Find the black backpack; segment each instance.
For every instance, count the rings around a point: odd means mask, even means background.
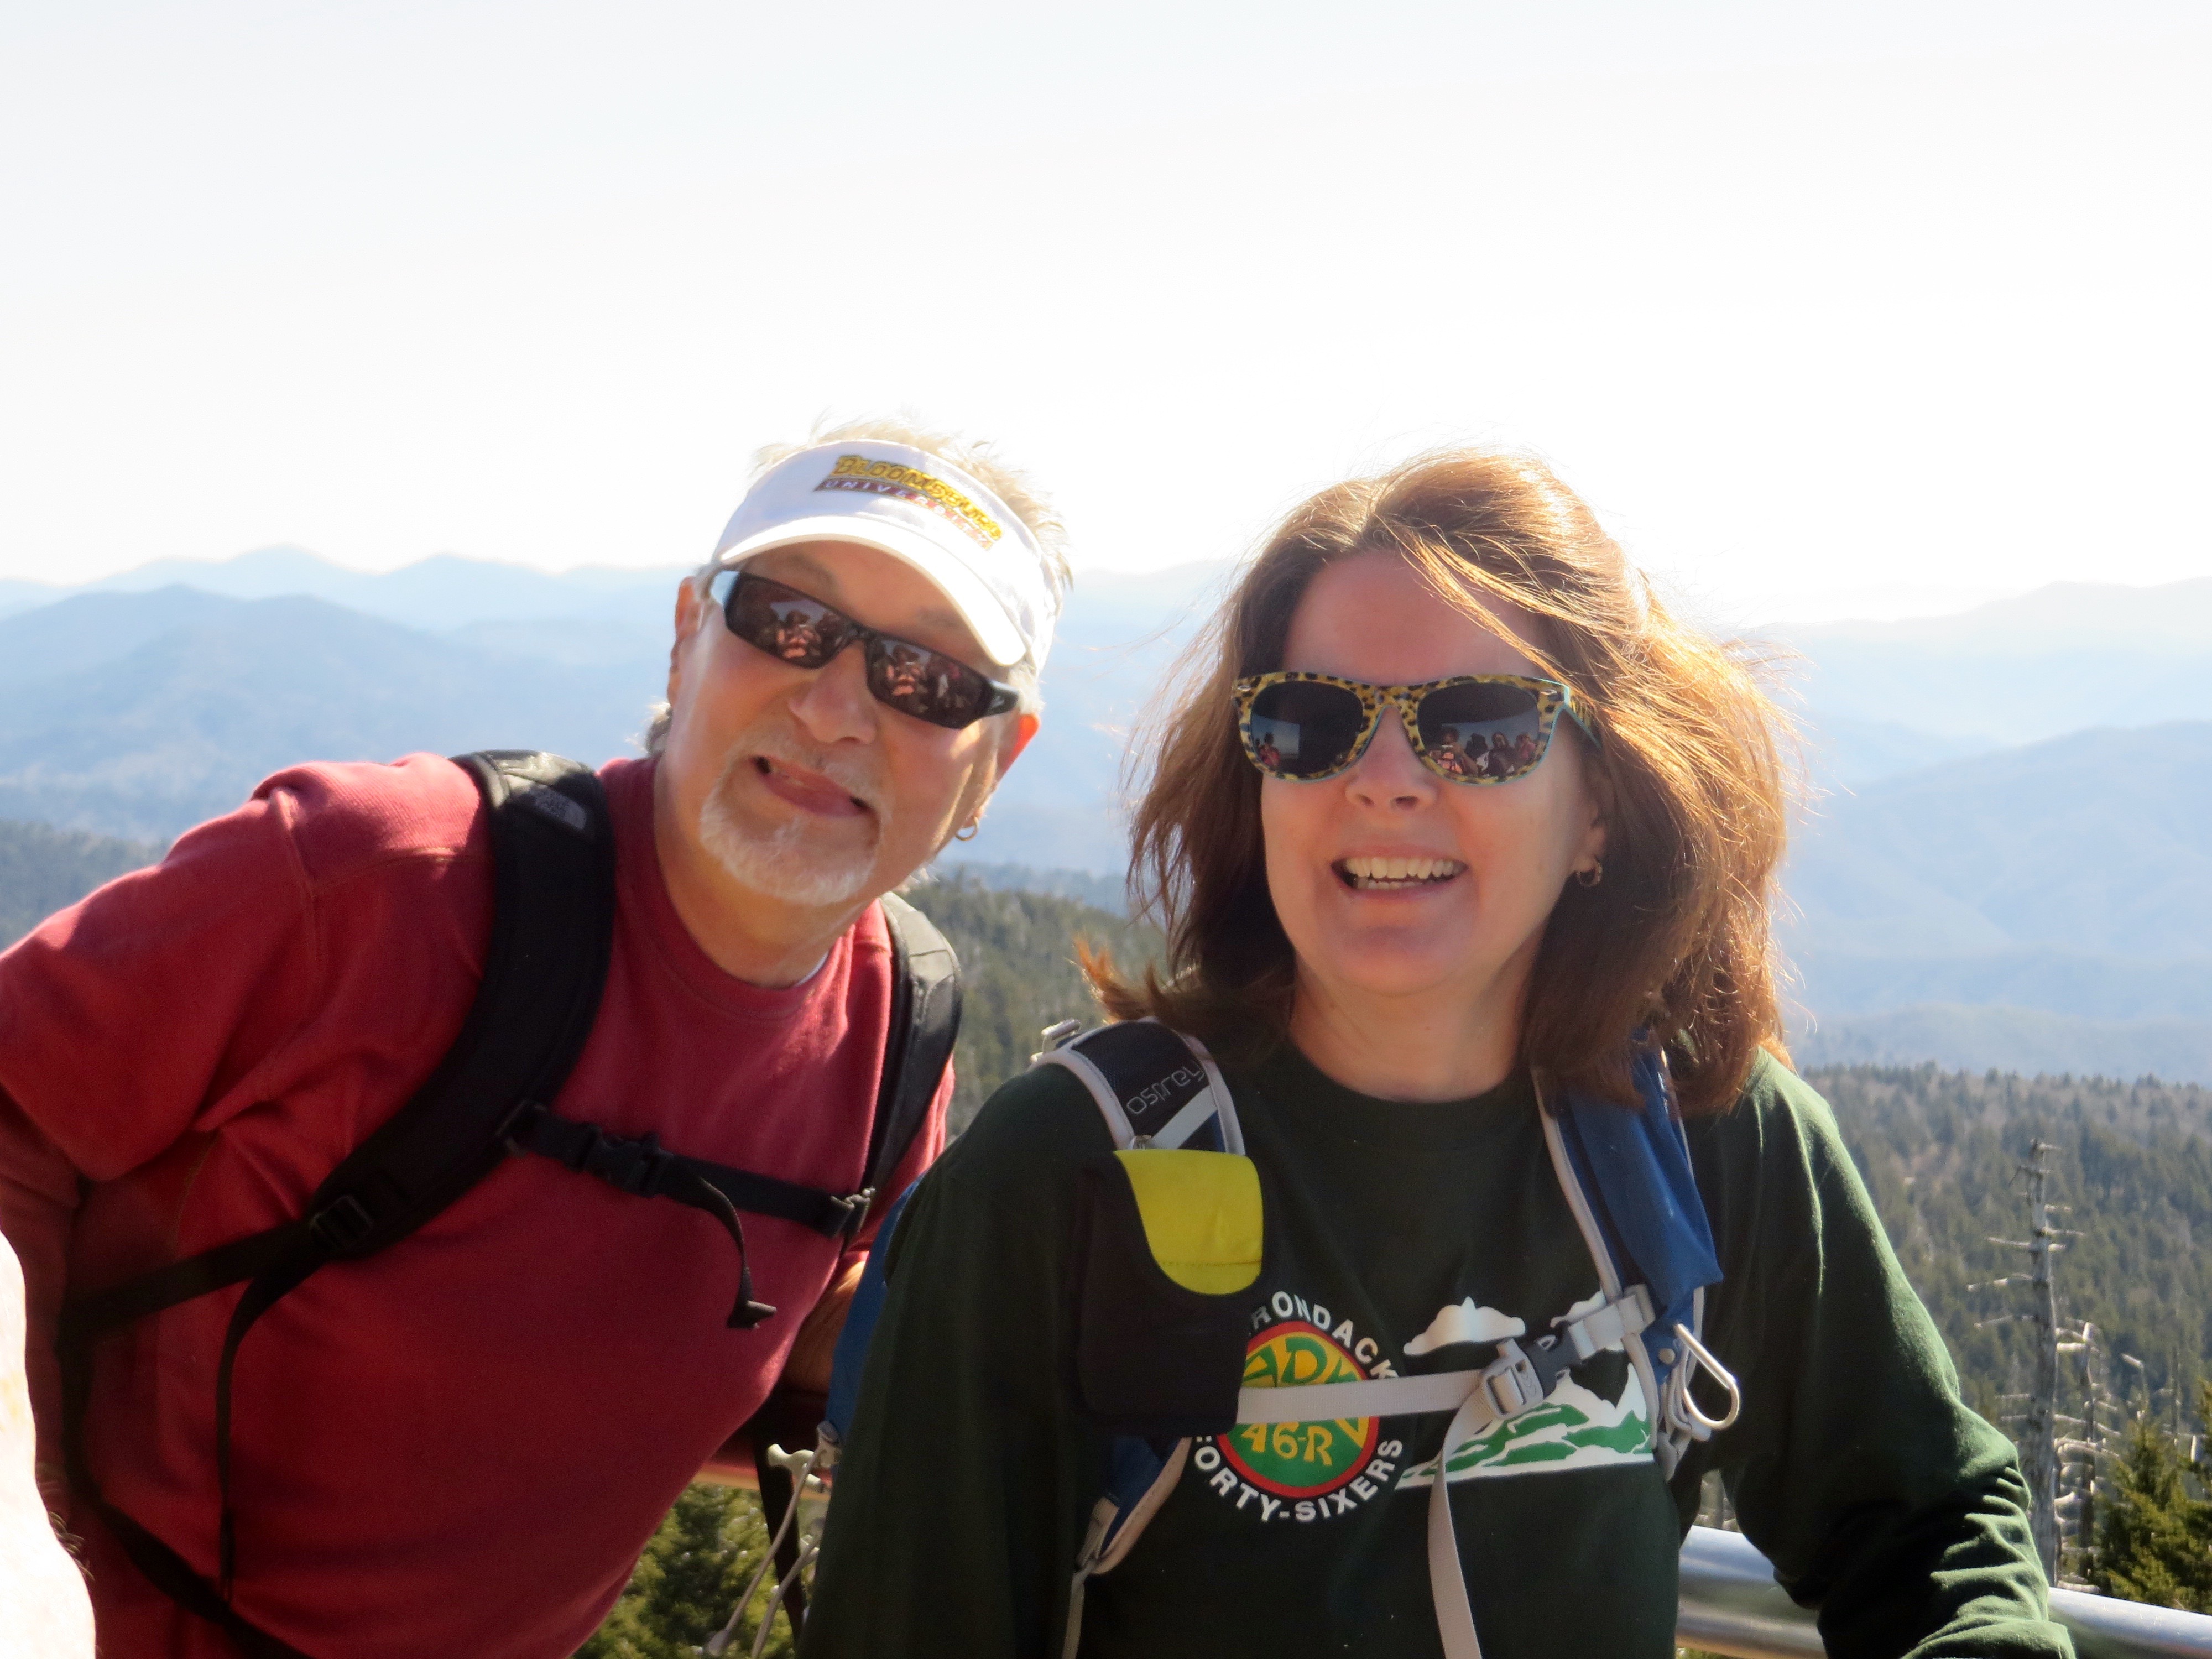
[[[881,901],[896,958],[889,1036],[862,1189],[841,1195],[674,1153],[649,1134],[631,1139],[554,1115],[550,1109],[590,1035],[607,970],[616,904],[614,839],[602,785],[586,767],[533,751],[488,751],[456,757],[478,784],[489,810],[495,866],[495,908],[484,972],[459,1035],[422,1088],[322,1182],[301,1217],[69,1303],[61,1313],[57,1345],[64,1385],[64,1443],[70,1479],[149,1579],[182,1607],[222,1628],[252,1659],[307,1659],[304,1654],[242,1619],[229,1604],[235,1553],[229,1489],[230,1383],[237,1347],[258,1317],[325,1265],[368,1257],[410,1236],[514,1154],[543,1154],[638,1196],[669,1198],[713,1215],[737,1245],[739,1284],[729,1325],[749,1328],[775,1311],[754,1297],[738,1211],[793,1220],[834,1239],[856,1231],[923,1122],[957,1037],[962,1000],[954,951],[928,920],[893,896]],[[92,1341],[125,1323],[241,1281],[250,1281],[228,1326],[216,1376],[216,1440],[221,1504],[218,1583],[204,1578],[174,1550],[104,1498],[91,1474],[82,1435]]]

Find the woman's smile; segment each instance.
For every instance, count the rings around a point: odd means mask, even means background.
[[[1331,867],[1344,887],[1361,893],[1401,895],[1435,893],[1467,874],[1468,866],[1457,859],[1426,855],[1356,854],[1335,860]]]

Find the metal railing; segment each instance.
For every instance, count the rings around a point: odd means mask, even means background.
[[[1694,1526],[1682,1548],[1678,1639],[1683,1645],[1740,1659],[1818,1659],[1825,1651],[1811,1612],[1798,1607],[1774,1581],[1771,1565],[1752,1544],[1740,1534]],[[2212,1656],[2212,1618],[2098,1596],[2061,1590],[2052,1593],[2053,1616],[2071,1632],[2079,1659],[2184,1659],[2191,1656]]]

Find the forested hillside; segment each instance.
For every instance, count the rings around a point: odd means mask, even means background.
[[[1074,960],[1076,939],[1110,951],[1116,961],[1134,964],[1157,956],[1159,942],[1156,931],[1074,899],[1036,893],[993,890],[970,877],[956,874],[921,887],[908,896],[944,930],[961,957],[965,987],[963,1022],[955,1062],[954,1129],[964,1127],[992,1089],[1026,1066],[1045,1027],[1072,1017],[1092,1024],[1099,1016]]]
[[[2212,1251],[2197,1244],[2199,1231],[2212,1242],[2212,1089],[2102,1079],[1963,1074],[1923,1068],[1817,1068],[1808,1077],[1830,1100],[1910,1278],[1942,1328],[1971,1401],[1987,1416],[2002,1415],[1997,1396],[2023,1389],[2029,1328],[2024,1322],[1989,1322],[2027,1311],[2023,1289],[1968,1290],[2023,1268],[2022,1255],[1990,1243],[1990,1237],[2019,1239],[2026,1220],[2016,1165],[2036,1138],[2053,1144],[2051,1196],[2072,1208],[2061,1220],[2076,1231],[2053,1267],[2062,1321],[2091,1321],[2109,1348],[2104,1364],[2126,1404],[2142,1404],[2147,1380],[2164,1407],[2176,1384],[2182,1401],[2194,1401],[2197,1380],[2212,1369]],[[2140,1373],[2115,1357],[2132,1354],[2143,1364]]]
[[[0,820],[0,950],[7,947],[51,913],[72,903],[99,884],[156,860],[161,854],[160,847],[79,831],[58,830],[45,823]]]

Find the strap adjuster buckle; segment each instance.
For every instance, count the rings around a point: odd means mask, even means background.
[[[840,1224],[838,1236],[848,1238],[854,1237],[864,1222],[876,1195],[875,1188],[869,1187],[834,1200],[843,1207],[843,1214]]]
[[[1484,1370],[1482,1385],[1502,1419],[1542,1402],[1547,1393],[1534,1364],[1517,1342],[1509,1338],[1499,1345],[1499,1357]]]
[[[307,1218],[307,1231],[324,1249],[334,1257],[345,1255],[360,1244],[375,1228],[375,1218],[353,1194],[343,1194]]]
[[[633,1139],[612,1135],[595,1127],[574,1167],[633,1195],[657,1195],[662,1189],[663,1178],[677,1155],[660,1146],[652,1132]]]
[[[1625,1344],[1627,1338],[1640,1334],[1655,1322],[1655,1313],[1648,1288],[1640,1282],[1627,1288],[1620,1297],[1602,1303],[1572,1320],[1563,1316],[1553,1322],[1560,1334],[1546,1341],[1563,1340],[1574,1356],[1571,1364],[1579,1364],[1611,1347]]]
[[[520,1102],[495,1130],[495,1139],[510,1156],[520,1156],[531,1148],[532,1136],[541,1121],[550,1115],[545,1106],[533,1099],[525,1098]]]

